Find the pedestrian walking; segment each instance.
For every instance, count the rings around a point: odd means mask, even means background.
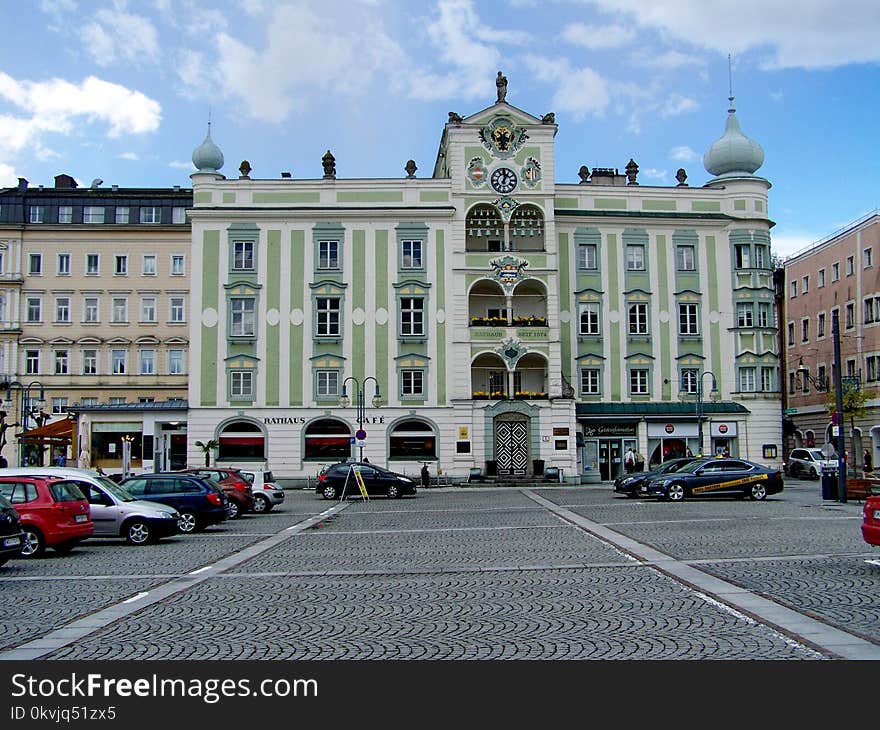
[[[421,486],[424,488],[430,488],[430,473],[427,464],[423,464],[421,471]]]
[[[866,448],[865,447],[863,456],[864,470],[866,472],[872,471],[872,457],[870,449]]]
[[[632,447],[629,447],[625,455],[624,464],[625,462],[625,469],[626,473],[630,473],[634,471],[636,462],[635,453]]]

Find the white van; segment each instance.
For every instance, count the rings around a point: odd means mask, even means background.
[[[92,537],[124,537],[131,545],[146,545],[164,537],[179,533],[179,513],[171,507],[155,502],[135,499],[123,487],[97,472],[69,467],[16,467],[12,468],[0,468],[0,476],[30,476],[55,477],[76,482],[89,503],[94,530]]]

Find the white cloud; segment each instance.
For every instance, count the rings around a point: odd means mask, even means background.
[[[661,116],[666,117],[676,116],[696,110],[698,106],[697,102],[691,98],[685,97],[677,93],[671,93],[663,105],[661,111]]]
[[[655,70],[659,69],[670,71],[688,67],[705,67],[706,61],[699,56],[682,52],[677,50],[673,50],[662,52],[657,52],[649,50],[638,50],[630,54],[631,61],[634,65]]]
[[[137,91],[90,76],[78,85],[58,78],[43,82],[19,81],[0,71],[0,97],[22,111],[23,115],[0,114],[0,149],[9,154],[32,147],[38,155],[51,156],[55,154],[42,146],[42,138],[46,133],[75,134],[79,125],[90,123],[103,123],[108,125],[107,135],[111,137],[152,132],[158,129],[161,118],[160,104]]]
[[[568,112],[577,120],[582,119],[589,114],[600,115],[604,114],[610,102],[609,84],[597,72],[589,68],[574,68],[567,59],[549,59],[537,56],[526,56],[524,60],[527,66],[537,79],[555,85],[556,89],[552,101],[554,112]]]
[[[569,43],[589,49],[605,49],[622,47],[630,43],[635,37],[634,31],[621,25],[613,25],[599,26],[580,23],[573,23],[565,26],[561,34],[562,39]]]
[[[145,62],[150,63],[158,61],[161,57],[157,31],[150,20],[144,16],[129,14],[118,7],[114,9],[99,9],[89,16],[93,19],[81,28],[81,37],[87,51],[99,65],[106,66],[123,61],[139,66]]]
[[[812,246],[817,241],[821,239],[821,236],[804,233],[791,233],[793,234],[781,235],[771,234],[771,248],[772,252],[784,258],[794,254]]]
[[[9,187],[16,186],[18,177],[15,173],[14,169],[11,165],[0,163],[0,187]]]
[[[195,169],[191,161],[189,162],[179,161],[175,160],[168,163],[168,167],[176,169],[193,170]]]
[[[667,171],[654,168],[640,168],[639,177],[642,177],[654,180],[665,181],[667,177]]]
[[[118,155],[117,154],[117,158],[130,161],[139,161],[140,157],[137,153],[131,152],[125,152]]]
[[[685,145],[673,147],[670,151],[669,155],[672,160],[684,162],[690,162],[698,160],[699,156],[693,149]]]
[[[795,5],[784,0],[684,0],[648,2],[641,0],[588,0],[606,13],[619,13],[633,18],[640,26],[659,30],[664,37],[725,54],[752,51],[760,53],[766,68],[828,68],[851,63],[880,61],[880,44],[876,44],[876,31],[880,24],[880,4],[873,0],[838,0],[832,4],[824,0],[801,0]]]

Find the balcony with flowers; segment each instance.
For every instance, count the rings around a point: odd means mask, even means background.
[[[514,394],[514,398],[520,400],[531,400],[548,399],[548,393],[541,391],[516,391]]]
[[[548,327],[547,317],[530,315],[528,316],[514,316],[512,320],[512,325],[515,327]]]
[[[506,318],[498,316],[472,316],[470,319],[470,326],[475,327],[505,327],[509,326]]]

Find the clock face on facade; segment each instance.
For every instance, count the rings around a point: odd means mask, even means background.
[[[514,171],[508,168],[502,167],[493,172],[490,179],[490,183],[493,189],[500,193],[509,193],[513,191],[517,184],[517,177]]]

